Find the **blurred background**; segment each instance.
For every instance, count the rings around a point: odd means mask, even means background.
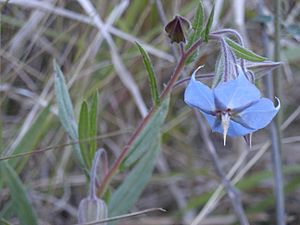
[[[178,46],[170,43],[163,26],[176,15],[181,15],[192,21],[199,0],[161,0],[133,0],[129,1],[111,0],[91,1],[103,21],[100,30],[78,2],[74,0],[0,0],[1,6],[1,73],[0,93],[2,138],[0,150],[2,157],[27,152],[34,153],[29,155],[7,160],[13,167],[23,183],[40,224],[77,224],[77,210],[80,200],[87,195],[87,182],[84,174],[76,162],[70,141],[57,116],[57,107],[54,93],[53,58],[60,65],[65,76],[74,107],[75,116],[78,120],[80,107],[83,100],[90,101],[91,95],[97,90],[99,94],[98,133],[98,148],[103,147],[107,151],[110,163],[115,160],[135,129],[152,105],[150,87],[143,61],[135,42],[139,42],[150,55],[157,78],[159,91],[163,90],[165,83],[169,80],[178,59]],[[168,115],[162,129],[162,151],[156,162],[154,174],[132,211],[155,207],[167,209],[166,213],[158,212],[124,220],[117,224],[163,225],[189,224],[200,212],[204,214],[201,224],[237,224],[230,202],[223,192],[213,195],[221,183],[208,154],[193,113],[183,102],[183,93],[186,83],[182,83],[173,90]],[[281,29],[281,57],[283,64],[280,68],[280,97],[282,105],[280,120],[282,131],[282,156],[284,175],[287,224],[300,225],[300,93],[300,0],[287,0],[282,2],[280,25]],[[233,179],[240,191],[242,201],[251,224],[275,224],[275,208],[271,167],[270,140],[267,128],[253,134],[253,147],[249,149],[242,138],[229,139],[225,148],[221,135],[209,132],[209,136],[215,145],[225,173],[234,173]],[[274,1],[246,0],[216,0],[212,31],[222,28],[232,28],[241,33],[248,48],[261,55],[269,51],[269,59],[273,60],[274,38]],[[187,76],[199,65],[205,65],[202,73],[213,73],[220,48],[214,41],[201,46],[196,62],[186,67],[180,79]],[[20,224],[12,207],[10,193],[0,176],[0,216],[13,224]],[[112,182],[112,189],[126,179],[126,172],[115,176]],[[206,17],[208,17],[214,1],[203,0]],[[265,92],[264,84],[260,78],[256,84]],[[38,154],[33,152],[47,148],[48,150]],[[263,44],[263,36],[267,36],[268,42]]]

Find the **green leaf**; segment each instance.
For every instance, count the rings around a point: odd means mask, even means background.
[[[259,79],[266,75],[274,69],[278,67],[283,64],[281,62],[277,62],[265,61],[263,62],[247,63],[246,66],[247,69],[252,71],[255,75],[255,79]]]
[[[156,143],[143,157],[136,165],[131,171],[130,173],[123,182],[118,188],[112,195],[109,205],[109,217],[121,215],[127,212],[131,208],[132,208],[135,203],[138,199],[143,190],[151,177],[154,168],[156,156],[160,149],[160,144]]]
[[[89,134],[90,140],[89,144],[90,146],[89,153],[90,159],[93,159],[96,151],[97,149],[97,142],[96,138],[97,134],[97,125],[98,121],[97,117],[98,111],[98,95],[97,91],[93,94],[92,98],[92,102],[91,109],[89,115],[90,125]]]
[[[49,111],[50,106],[47,106],[38,114],[28,130],[21,140],[19,142],[15,149],[13,150],[12,154],[18,154],[32,151],[40,142],[43,137],[49,130],[49,123],[50,125],[53,118],[50,113],[50,109]],[[22,170],[29,158],[27,157],[20,157],[22,158],[17,158],[9,160],[9,164],[17,171],[18,174]]]
[[[0,224],[5,225],[12,225],[8,222],[10,221],[5,220],[4,218],[0,218]]]
[[[2,120],[0,120],[0,155],[2,155],[4,149],[4,145],[3,132],[3,127]]]
[[[263,15],[259,15],[257,16],[251,21],[255,22],[267,24],[267,23],[272,22],[273,19],[272,16]]]
[[[256,62],[261,62],[265,60],[266,60],[266,58],[259,55],[258,55],[250,50],[247,49],[230,39],[228,38],[225,39],[227,43],[236,54],[238,56],[241,58],[245,59],[249,61]]]
[[[91,167],[91,160],[89,156],[89,141],[85,141],[88,139],[89,139],[89,135],[90,131],[89,124],[90,123],[89,118],[88,106],[85,100],[82,104],[81,106],[79,122],[78,129],[79,138],[80,142],[80,146],[81,154],[85,163],[86,167],[89,168]]]
[[[69,94],[68,89],[65,82],[64,76],[58,65],[54,59],[53,64],[55,73],[55,91],[59,114],[59,118],[63,126],[73,141],[78,141],[78,137],[77,126],[74,115],[72,103]],[[84,166],[84,162],[81,154],[79,145],[77,144],[76,144],[72,146],[74,146],[76,154],[76,156],[81,166]]]
[[[207,22],[206,26],[203,32],[203,34],[202,34],[205,41],[206,42],[208,42],[209,34],[213,21],[214,13],[215,5],[213,5],[213,7],[210,13],[209,18]]]
[[[147,152],[153,143],[159,136],[161,127],[165,119],[166,115],[168,111],[169,99],[166,99],[157,110],[151,118],[147,125],[144,128],[132,146],[128,154],[123,163],[122,163],[124,167],[128,167],[134,163],[143,155]]]
[[[192,25],[193,31],[189,36],[187,44],[185,46],[185,50],[189,49],[201,36],[202,30],[203,30],[204,18],[204,10],[202,2],[200,0],[194,18]],[[198,52],[199,51],[195,51],[186,61],[186,64],[193,62],[193,61],[196,56]]]
[[[156,157],[160,150],[161,134],[160,129],[168,112],[169,98],[162,102],[161,106],[156,111],[143,131],[139,136],[131,148],[129,157],[125,161],[126,166],[131,163],[136,162],[135,165],[126,178],[122,183],[112,195],[109,204],[109,215],[110,217],[123,214],[125,213],[135,204],[150,178],[154,167]]]
[[[212,88],[215,88],[220,81],[222,77],[222,75],[224,71],[224,56],[222,51],[221,53],[217,60],[215,68],[215,73],[212,84]]]
[[[19,218],[20,224],[25,225],[36,225],[37,223],[37,219],[34,211],[29,201],[25,188],[22,183],[17,174],[13,169],[8,163],[4,161],[0,165],[2,173],[2,176],[5,180],[10,192],[10,194],[12,201],[13,207],[15,210],[15,212]]]
[[[141,54],[142,54],[144,63],[147,71],[148,72],[148,76],[150,84],[152,99],[153,99],[153,103],[156,107],[157,106],[160,104],[159,92],[158,91],[156,79],[153,67],[151,63],[150,58],[148,54],[142,47],[139,43],[136,42],[136,46],[137,45],[139,49]]]

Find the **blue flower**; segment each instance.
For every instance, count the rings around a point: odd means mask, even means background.
[[[212,89],[195,79],[195,74],[197,70],[193,73],[190,81],[184,93],[184,100],[188,105],[201,111],[208,122],[213,132],[223,133],[224,137],[224,146],[226,142],[226,136],[243,136],[249,134],[265,127],[268,125],[280,109],[280,101],[276,98],[279,106],[275,107],[272,101],[266,98],[262,98],[260,92],[245,76],[244,72],[240,68],[238,78],[226,82],[222,82]]]

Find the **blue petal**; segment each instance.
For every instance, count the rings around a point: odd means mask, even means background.
[[[184,101],[190,106],[195,107],[202,111],[207,113],[211,113],[215,111],[215,106],[214,102],[213,93],[211,89],[207,86],[200,82],[195,79],[195,71],[192,75],[191,79],[185,91],[184,96]]]
[[[229,126],[228,130],[227,135],[232,137],[239,136],[243,136],[250,133],[254,132],[256,130],[249,128],[243,126],[243,125],[236,122],[232,120],[230,120]],[[205,113],[203,113],[213,132],[217,132],[223,134],[223,129],[221,121],[221,119],[216,117]]]
[[[278,102],[278,106],[274,108],[274,105],[272,101],[266,98],[261,98],[258,102],[248,107],[238,114],[238,117],[234,118],[235,121],[243,125],[244,126],[257,130],[266,127],[272,120],[278,112],[280,108],[280,103],[279,99],[276,98]]]
[[[257,87],[250,82],[249,82],[242,71],[240,69],[240,72],[238,78],[234,80],[229,80],[231,81],[221,83],[214,89],[215,103],[217,108],[222,110],[223,109],[228,109],[238,110],[247,106],[254,102],[258,101],[260,98],[260,91],[256,88]]]

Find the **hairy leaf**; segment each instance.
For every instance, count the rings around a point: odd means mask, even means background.
[[[150,60],[150,58],[147,52],[143,49],[141,45],[136,42],[137,45],[139,49],[141,54],[142,54],[144,63],[147,71],[148,72],[148,76],[150,84],[152,99],[153,99],[153,103],[156,107],[157,106],[160,104],[159,94],[157,86],[157,83],[154,70]]]
[[[245,59],[249,61],[256,62],[261,62],[265,60],[266,60],[266,58],[259,55],[258,55],[250,50],[247,49],[230,39],[228,38],[225,39],[227,43],[236,54],[238,56],[241,58]]]
[[[151,176],[154,167],[155,159],[160,150],[160,129],[163,122],[167,114],[168,110],[169,99],[166,99],[157,110],[149,122],[148,126],[145,127],[144,130],[137,139],[131,149],[130,154],[125,161],[125,165],[129,165],[130,163],[137,162],[126,178],[123,182],[112,195],[109,204],[109,217],[120,215],[125,213],[132,207],[139,197],[145,187]]]
[[[2,177],[4,178],[7,185],[9,189],[12,202],[13,208],[18,216],[20,223],[20,224],[25,225],[29,225],[27,224],[33,225],[37,224],[37,219],[35,213],[29,200],[24,186],[19,178],[17,174],[14,170],[8,163],[4,161],[5,162],[1,162],[0,166],[2,173]]]
[[[194,19],[192,25],[193,30],[191,34],[189,36],[187,44],[186,43],[185,48],[186,50],[190,48],[201,36],[202,30],[203,32],[204,16],[204,11],[202,1],[199,1],[199,2]],[[195,52],[186,60],[186,64],[187,64],[191,63],[196,56],[198,51],[196,52]]]
[[[89,141],[86,140],[89,138],[89,134],[90,130],[89,123],[90,123],[89,118],[88,106],[86,101],[83,101],[82,105],[81,106],[79,122],[78,131],[80,143],[80,146],[81,154],[85,163],[86,167],[89,168],[91,167],[91,160],[89,156]]]
[[[74,115],[72,103],[69,94],[67,86],[65,82],[64,76],[58,65],[54,59],[53,66],[54,64],[55,78],[55,91],[59,114],[59,118],[63,126],[73,141],[78,141],[78,138],[77,125],[75,121],[75,117]],[[82,158],[79,145],[75,143],[74,147],[76,152],[76,156],[81,166],[84,166],[83,158]]]
[[[214,13],[215,5],[214,5],[209,16],[206,26],[203,32],[203,37],[206,43],[207,41],[208,43],[209,34],[213,21]]]
[[[97,117],[98,111],[98,95],[97,91],[93,94],[92,99],[92,103],[91,108],[89,114],[89,125],[90,123],[89,130],[89,135],[90,139],[89,144],[90,149],[89,150],[90,159],[93,159],[96,151],[97,149],[97,140],[95,139],[97,135],[97,125],[98,121]]]

